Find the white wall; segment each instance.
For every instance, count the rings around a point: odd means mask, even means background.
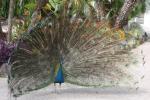
[[[150,34],[150,9],[148,12],[147,10],[144,16],[144,23],[143,27],[146,32]]]

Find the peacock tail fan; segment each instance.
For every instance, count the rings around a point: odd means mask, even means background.
[[[8,81],[10,89],[14,96],[19,96],[30,92],[47,86],[55,82],[56,75],[59,71],[59,67],[55,67],[60,65],[64,77],[64,81],[69,83],[81,85],[86,86],[101,86],[106,80],[110,82],[114,81],[118,82],[122,77],[128,74],[122,70],[122,67],[118,67],[117,64],[123,62],[127,61],[127,57],[128,52],[120,48],[120,41],[119,36],[115,34],[115,30],[107,27],[109,26],[107,22],[97,25],[95,22],[88,19],[87,18],[80,20],[79,16],[77,15],[75,20],[70,17],[65,7],[65,9],[61,12],[60,16],[51,16],[48,18],[44,19],[40,22],[28,32],[22,35],[17,47],[14,51],[9,61],[10,69],[9,77]]]

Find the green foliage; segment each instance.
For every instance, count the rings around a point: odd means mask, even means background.
[[[106,19],[107,19],[111,21],[115,21],[116,17],[118,16],[119,12],[123,5],[125,1],[126,0],[111,0],[111,2],[108,0],[102,0],[101,3],[103,3],[104,7],[103,9],[106,15]],[[145,5],[145,0],[140,0],[142,1],[138,1],[135,7],[134,6],[131,12],[129,12],[129,17],[128,15],[129,19],[129,20],[134,17],[135,17],[141,13],[144,13],[146,8],[145,9],[146,5],[145,7],[146,3]]]
[[[70,16],[72,16],[76,14],[80,15],[79,14],[82,16],[86,16],[87,18],[86,14],[87,16],[88,14],[89,13],[91,8],[92,8],[91,4],[90,4],[92,0],[67,0],[69,1],[63,0],[49,0],[49,5],[48,3],[46,8],[50,10],[56,15],[58,14],[58,12],[62,11],[63,8],[68,2],[69,6],[70,10],[69,8]]]
[[[81,14],[79,15],[88,17],[92,15],[95,16],[94,14],[96,9],[91,5],[91,2],[97,2],[97,0],[65,0],[49,0],[49,2],[44,9],[48,10],[52,12],[53,12],[56,16],[58,11],[61,11],[62,7],[65,3],[65,2],[70,3],[71,6],[70,9],[71,10],[70,15],[72,16],[76,14]],[[111,0],[111,2],[108,0],[102,0],[101,2],[103,3],[104,7],[105,17],[110,20],[115,20],[116,17],[122,6],[124,2],[124,0]],[[22,16],[24,13],[26,9],[30,12],[30,17],[31,15],[35,9],[36,5],[36,0],[16,0],[15,11],[14,15],[17,16]],[[138,3],[133,9],[130,15],[129,14],[129,19],[130,19],[145,11],[145,2],[144,4],[145,0],[140,3]],[[9,0],[3,0],[5,1],[0,1],[2,2],[2,6],[0,8],[0,16],[2,16],[6,18],[8,17],[9,4]],[[89,14],[92,13],[91,15]]]
[[[124,29],[126,32],[126,36],[127,46],[126,44],[127,47],[126,48],[131,50],[136,47],[140,45],[143,41],[142,38],[143,40],[144,31],[142,27],[137,23],[134,22],[130,24],[128,28],[129,29]]]
[[[35,10],[36,4],[34,3],[29,3],[24,6],[26,9],[27,9],[31,11]]]
[[[137,5],[133,8],[131,13],[130,14],[128,18],[129,18],[129,20],[134,17],[138,16],[139,14],[144,13],[146,9],[146,5],[145,0],[142,1],[144,2],[137,3]]]
[[[3,0],[1,1],[0,12],[0,16],[2,16],[6,18],[8,17],[9,5],[9,0]]]
[[[104,2],[106,9],[107,14],[109,12],[110,12],[109,17],[110,21],[111,20],[113,19],[114,21],[114,17],[115,19],[120,10],[123,5],[124,1],[125,0],[114,0],[111,2],[110,2],[106,1],[108,2],[104,1]]]
[[[23,16],[25,8],[26,9],[27,9],[33,12],[35,5],[35,0],[15,0],[15,5],[14,16]],[[0,6],[0,16],[2,16],[6,18],[8,17],[9,5],[9,0],[3,0],[2,2],[1,0],[2,6]]]

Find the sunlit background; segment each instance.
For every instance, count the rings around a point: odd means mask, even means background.
[[[144,15],[144,23],[143,27],[146,32],[150,35],[150,0],[147,0],[146,7],[146,11]]]
[[[144,23],[143,27],[146,32],[150,35],[150,9],[148,12],[147,10],[144,16]]]

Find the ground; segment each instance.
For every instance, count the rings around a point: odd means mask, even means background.
[[[143,61],[139,62],[136,66],[140,66],[139,67],[135,72],[137,75],[138,76],[142,76],[139,81],[136,85],[135,87],[118,87],[96,88],[85,88],[72,85],[66,83],[61,86],[60,88],[59,84],[56,88],[52,85],[43,89],[36,91],[33,92],[29,94],[27,94],[16,99],[19,100],[149,100],[150,96],[150,55],[150,42],[146,42],[137,48],[132,51],[137,55],[143,55],[145,63],[143,67]],[[10,98],[10,94],[8,90],[7,83],[7,79],[5,78],[0,78],[0,100],[17,100],[14,98]],[[142,54],[141,54],[141,50],[144,53]]]

